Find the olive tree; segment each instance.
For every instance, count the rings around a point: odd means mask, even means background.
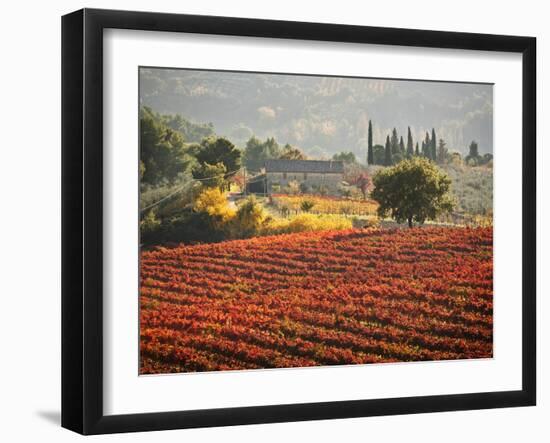
[[[409,227],[413,227],[413,222],[424,223],[426,219],[435,219],[438,214],[452,211],[454,202],[450,194],[451,179],[432,162],[426,158],[414,157],[403,161],[392,167],[383,169],[377,172],[373,178],[374,189],[371,193],[371,197],[379,203],[378,214],[382,217],[389,215],[399,223],[407,221]]]

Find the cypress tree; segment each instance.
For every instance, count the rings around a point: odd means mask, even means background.
[[[419,156],[420,156],[419,146],[418,142],[416,142],[416,146],[414,155],[418,157]]]
[[[423,156],[428,157],[426,158],[431,159],[431,144],[430,137],[428,132],[426,132],[426,136],[424,141],[423,144],[423,151],[422,149]]]
[[[479,157],[479,153],[478,144],[476,141],[472,141],[470,145],[469,146],[469,152],[468,156],[472,158],[476,158]]]
[[[413,142],[411,131],[409,126],[408,128],[407,141],[407,146],[406,153],[409,158],[413,156],[414,155]],[[418,149],[418,145],[417,143],[417,147]]]
[[[435,131],[432,127],[431,149],[431,156],[432,160],[436,161],[437,159],[437,141]]]
[[[367,164],[371,165],[374,164],[373,143],[372,128],[372,124],[371,120],[369,120],[368,131],[368,145],[367,160]]]
[[[391,140],[391,153],[393,154],[397,154],[399,151],[399,142],[397,132],[395,127],[392,131]]]
[[[467,164],[477,165],[478,164],[481,157],[479,154],[478,144],[475,140],[470,143],[469,149],[469,153],[465,158]]]
[[[404,156],[405,152],[405,147],[403,138],[401,135],[399,145],[399,149],[402,155]]]
[[[392,153],[390,139],[389,134],[386,139],[385,152],[385,160],[384,162],[385,166],[391,166],[392,164]]]

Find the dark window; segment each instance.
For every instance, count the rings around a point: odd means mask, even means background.
[[[287,172],[283,173],[283,179],[287,179],[287,173],[285,173]]]
[[[304,180],[307,180],[307,173],[304,173],[303,176]]]

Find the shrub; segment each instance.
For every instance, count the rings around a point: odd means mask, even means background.
[[[229,207],[225,193],[221,192],[218,188],[205,188],[198,196],[193,207],[196,212],[206,215],[207,223],[208,227],[213,230],[227,233],[230,228],[228,224],[235,216],[236,211]]]
[[[314,203],[313,201],[308,199],[303,199],[300,205],[301,210],[305,212],[309,212],[315,205],[315,201]]]
[[[161,232],[161,242],[182,243],[192,243],[217,242],[225,240],[227,236],[224,224],[220,227],[213,224],[210,216],[204,212],[187,212],[171,219],[163,225]]]
[[[157,237],[161,226],[161,221],[157,219],[154,209],[148,211],[140,222],[140,226],[141,242],[148,242]]]
[[[256,200],[254,196],[250,196],[238,209],[236,215],[232,220],[231,236],[235,238],[245,238],[257,235],[266,216],[264,209]]]
[[[205,188],[198,196],[193,207],[196,212],[203,212],[213,217],[218,218],[222,221],[226,221],[234,217],[235,211],[229,207],[225,193],[216,188]]]

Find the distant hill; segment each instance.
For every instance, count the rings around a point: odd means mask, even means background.
[[[493,133],[492,86],[473,84],[322,77],[142,68],[140,77],[141,105],[149,106],[155,111],[165,114],[181,114],[184,118],[201,125],[206,132],[213,128],[217,134],[227,136],[241,147],[252,134],[262,138],[273,136],[281,144],[290,143],[317,157],[343,151],[353,151],[361,161],[365,161],[366,153],[368,119],[373,120],[374,143],[383,144],[386,136],[394,126],[406,140],[407,126],[411,126],[415,142],[423,139],[425,132],[434,127],[438,138],[444,138],[449,149],[466,153],[471,140],[478,141],[480,153],[492,153]]]

